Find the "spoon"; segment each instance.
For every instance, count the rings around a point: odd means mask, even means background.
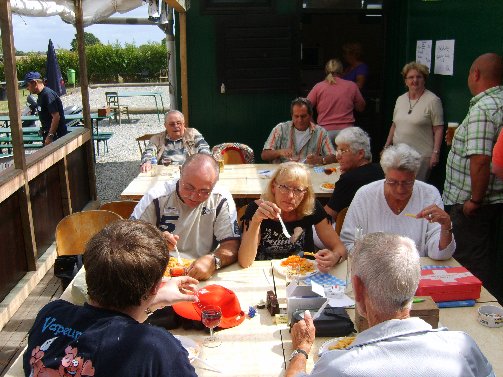
[[[286,238],[290,239],[291,237],[291,236],[288,231],[280,215],[278,215],[278,218],[281,224],[282,229],[283,233],[284,234]]]

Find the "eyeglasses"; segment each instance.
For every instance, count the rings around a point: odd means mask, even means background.
[[[385,183],[393,187],[400,186],[404,187],[405,188],[409,188],[413,186],[415,181],[416,180],[404,181],[398,181],[386,178],[385,181]]]
[[[341,155],[345,154],[346,153],[352,151],[348,148],[346,149],[338,149],[336,150],[336,154]]]
[[[407,75],[406,80],[411,80],[415,79],[419,80],[425,78],[421,75],[416,75],[418,76],[408,76]]]
[[[207,198],[211,194],[211,190],[203,189],[198,190],[193,187],[192,185],[181,182],[181,185],[182,189],[188,193],[188,195],[183,195],[187,197],[192,197],[194,193],[195,194],[200,198]]]
[[[296,188],[290,187],[286,185],[280,184],[276,184],[276,186],[279,190],[279,192],[286,195],[292,193],[294,197],[298,197],[297,198],[301,197],[305,194],[307,190],[305,189]]]
[[[180,126],[184,124],[184,122],[182,121],[178,121],[174,122],[170,122],[169,121],[168,126],[174,127],[175,126]]]

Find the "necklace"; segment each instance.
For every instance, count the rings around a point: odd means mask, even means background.
[[[411,113],[413,109],[417,104],[419,101],[421,97],[424,92],[424,89],[423,91],[419,96],[417,100],[414,104],[414,105],[411,104],[410,95],[411,94],[408,94],[409,108],[408,114],[412,114]]]

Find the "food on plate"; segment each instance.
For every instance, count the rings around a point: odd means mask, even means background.
[[[284,267],[292,266],[296,265],[300,266],[300,274],[303,275],[314,271],[315,269],[314,263],[305,258],[303,258],[297,255],[292,255],[282,261],[281,262],[281,266]]]
[[[355,337],[353,336],[351,337],[344,337],[338,340],[335,344],[328,346],[328,350],[343,349],[351,345],[355,339]]]
[[[334,190],[335,186],[335,184],[334,183],[330,183],[326,182],[321,184],[321,188],[327,190]]]
[[[304,252],[304,256],[313,256],[313,257],[317,254],[314,252]]]
[[[167,267],[165,271],[164,276],[168,276],[167,277],[171,276],[170,271],[171,269],[175,270],[179,268],[183,271],[184,268],[187,268],[192,264],[193,260],[184,258],[181,258],[183,264],[180,266],[176,257],[170,257]],[[183,275],[183,273],[179,274],[178,272],[177,274],[173,274],[173,276],[177,275],[175,276]]]

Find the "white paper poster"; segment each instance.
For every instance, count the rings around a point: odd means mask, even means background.
[[[429,70],[431,70],[431,58],[432,44],[432,40],[419,40],[417,41],[416,50],[416,57],[415,61],[419,63],[423,64],[428,67]]]
[[[435,48],[435,62],[434,73],[444,75],[453,75],[454,49],[454,44],[455,40],[437,40]]]

